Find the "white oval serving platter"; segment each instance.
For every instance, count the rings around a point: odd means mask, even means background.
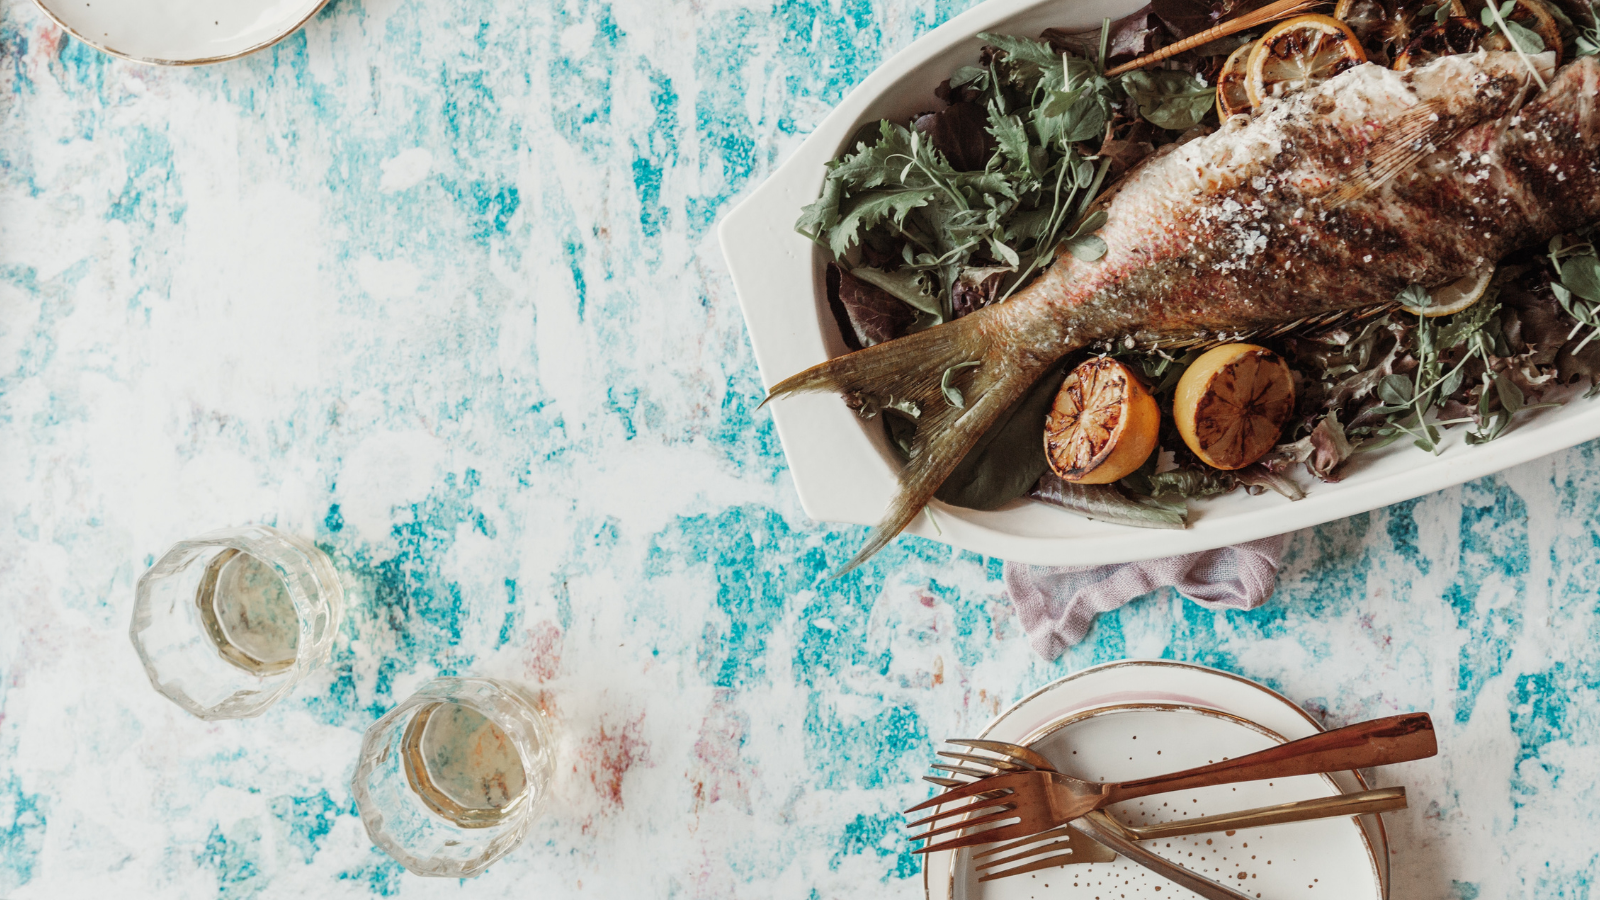
[[[762,379],[767,386],[846,351],[822,287],[825,259],[820,249],[792,228],[803,207],[819,195],[827,162],[840,152],[862,124],[885,118],[904,120],[931,105],[933,87],[958,67],[976,61],[983,31],[1035,36],[1047,27],[1087,30],[1136,10],[1140,0],[989,0],[935,29],[889,60],[854,89],[777,171],[720,222],[718,233],[746,321]],[[1018,501],[994,511],[975,511],[934,503],[937,525],[919,516],[906,531],[979,553],[1032,564],[1107,564],[1188,553],[1270,536],[1342,518],[1433,492],[1600,437],[1600,402],[1575,399],[1563,407],[1530,414],[1496,442],[1467,448],[1462,429],[1448,431],[1439,456],[1401,444],[1354,459],[1343,482],[1310,484],[1306,498],[1293,503],[1275,494],[1252,496],[1240,492],[1191,504],[1190,528],[1180,531],[1149,530],[1094,521],[1038,503]],[[812,393],[769,404],[803,508],[816,520],[867,525],[877,523],[898,487],[899,462],[876,420],[861,421],[834,395]]]
[[[1188,664],[1154,660],[1113,662],[1081,671],[1043,687],[998,715],[978,736],[1033,745],[1064,770],[1090,779],[1138,777],[1210,762],[1218,752],[1229,757],[1317,733],[1322,728],[1292,701],[1262,685],[1228,673]],[[1302,823],[1259,830],[1262,837],[1250,841],[1252,848],[1272,847],[1273,872],[1284,854],[1323,866],[1322,845],[1338,850],[1326,859],[1341,860],[1340,878],[1348,893],[1329,892],[1330,882],[1306,882],[1322,888],[1296,887],[1292,879],[1274,894],[1260,888],[1266,871],[1245,867],[1232,870],[1235,888],[1239,870],[1253,875],[1248,893],[1265,897],[1334,896],[1357,898],[1387,898],[1389,867],[1387,835],[1379,816],[1363,816],[1356,823],[1344,818],[1319,822],[1316,829],[1300,830]],[[1085,875],[1090,865],[1047,870],[1069,876],[1067,882],[1018,876],[977,886],[965,854],[935,853],[924,860],[924,888],[928,900],[1007,900],[1031,896],[1075,897],[1070,876]],[[1233,786],[1155,798],[1157,805],[1176,796],[1207,813],[1368,789],[1366,781],[1357,772],[1338,772],[1328,776],[1291,779],[1270,788]],[[1140,870],[1120,859],[1096,874],[1104,881],[1109,875],[1129,897],[1193,896],[1175,886],[1137,874]],[[1137,802],[1113,811],[1131,825],[1165,818],[1139,819]],[[1203,715],[1210,710],[1218,721],[1170,719],[1176,714]],[[1162,738],[1193,729],[1193,739],[1177,743]],[[1154,731],[1153,716],[1168,716],[1168,722]],[[1217,841],[1218,835],[1202,835],[1187,841]],[[1227,749],[1217,743],[1235,741],[1239,747]],[[1135,881],[1145,893],[1132,892]]]
[[[140,63],[168,66],[203,65],[231,60],[273,45],[298,29],[321,9],[328,0],[236,0],[224,4],[213,0],[35,0],[43,12],[78,39],[106,53]]]

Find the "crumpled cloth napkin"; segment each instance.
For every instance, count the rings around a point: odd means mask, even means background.
[[[1097,615],[1117,609],[1133,599],[1168,585],[1203,607],[1214,610],[1246,610],[1258,607],[1274,594],[1278,568],[1287,543],[1286,534],[1228,547],[1167,558],[1115,565],[1064,567],[1035,566],[1008,562],[1003,570],[1007,591],[1034,649],[1047,660],[1052,660],[1084,638]]]

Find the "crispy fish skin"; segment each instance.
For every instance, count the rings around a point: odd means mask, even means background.
[[[1402,74],[1368,64],[1277,106],[1254,122],[1238,117],[1218,133],[1182,146],[1137,172],[1107,206],[1106,257],[1089,264],[1066,256],[1017,300],[1055,306],[1063,334],[1100,340],[1131,335],[1142,341],[1210,333],[1234,334],[1325,312],[1366,307],[1390,301],[1407,284],[1445,284],[1532,242],[1540,241],[1600,217],[1600,156],[1594,136],[1597,65],[1591,57],[1567,66],[1542,94],[1521,105],[1531,85],[1528,70],[1514,53],[1445,57],[1429,66]],[[1338,205],[1342,190],[1394,156],[1410,164],[1374,188]]]
[[[769,398],[806,390],[861,392],[917,402],[924,412],[898,494],[863,550],[844,569],[854,568],[906,526],[981,434],[1057,359],[1090,343],[1130,339],[1140,342],[1235,336],[1310,316],[1388,303],[1408,284],[1446,284],[1516,249],[1600,219],[1600,63],[1585,57],[1546,77],[1548,88],[1537,93],[1526,63],[1513,52],[1446,57],[1403,74],[1365,64],[1274,106],[1255,118],[1235,117],[1220,130],[1154,157],[1124,181],[1105,205],[1107,254],[1092,263],[1062,254],[1045,274],[1010,300],[950,323],[826,362],[775,385]],[[979,360],[957,379],[970,404],[958,410],[941,400],[940,381],[950,366]]]

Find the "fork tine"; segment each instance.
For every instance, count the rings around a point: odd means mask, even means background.
[[[974,754],[937,751],[937,755],[942,757],[960,762],[974,763],[1005,771],[1033,771],[1032,767],[1017,762],[1009,758],[986,757]]]
[[[985,739],[948,739],[948,743],[985,750],[1010,757],[1014,761],[1030,768],[1048,771],[1053,771],[1054,767],[1048,759],[1027,747],[1012,743]]]
[[[952,816],[971,815],[981,811],[992,809],[1015,809],[1014,804],[996,801],[1005,794],[996,793],[989,795],[980,795],[975,802],[964,804],[957,808],[939,811],[932,815],[904,824],[904,828],[913,828],[942,819],[947,819]]]
[[[993,872],[982,875],[979,879],[980,883],[1043,869],[1066,865],[1073,860],[1071,853],[1044,859],[1025,865],[999,872]]]
[[[1062,825],[1055,828],[1028,836],[1015,841],[1002,844],[984,851],[973,856],[973,860],[1033,844],[1043,840],[1070,836],[1070,826]],[[990,865],[994,863],[986,863],[983,865]]]
[[[937,835],[976,827],[1018,817],[1014,807],[1007,805],[999,807],[997,812],[971,819],[964,819],[960,821],[938,827],[918,835],[909,836],[910,841],[925,841]],[[997,839],[988,837],[985,842]]]
[[[937,776],[927,775],[921,776],[923,780],[945,788],[953,788],[963,786],[969,782]]]
[[[1032,847],[1006,857],[989,860],[974,867],[979,870],[1001,866],[1030,859],[1059,850],[1064,851],[1070,850],[1072,842],[1069,837]]]
[[[992,777],[997,774],[1005,774],[980,770],[940,763],[930,764],[930,768],[947,771],[951,773],[970,776],[976,778],[983,778]]]
[[[926,844],[922,847],[911,851],[915,855],[931,854],[1010,839],[1016,837],[1022,829],[1020,822],[990,827],[972,834],[966,834],[936,843]]]
[[[934,796],[928,800],[904,810],[908,814],[932,807],[950,803],[951,801],[995,790],[1012,790],[1017,782],[1018,775],[991,775],[979,780]]]

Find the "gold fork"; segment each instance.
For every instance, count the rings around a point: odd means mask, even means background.
[[[1144,826],[1126,826],[1108,815],[1106,825],[1127,840],[1136,842],[1313,820],[1390,812],[1408,807],[1405,788],[1392,787]],[[1068,824],[974,854],[973,861],[1026,847],[1022,852],[976,864],[976,870],[996,869],[981,875],[981,882],[1058,866],[1112,862],[1118,854],[1107,846],[1088,837],[1079,827]],[[948,743],[981,750],[992,755],[938,751],[939,757],[986,767],[992,771],[936,763],[933,768],[956,772],[969,777],[987,777],[1000,771],[1055,770],[1049,760],[1027,747],[1003,741],[950,739]],[[947,787],[958,787],[970,782],[936,776],[924,776],[925,780]]]
[[[1062,825],[1114,803],[1166,792],[1242,782],[1368,767],[1431,757],[1438,752],[1430,718],[1423,712],[1356,724],[1281,745],[1236,759],[1156,777],[1118,783],[1092,783],[1051,771],[1024,769],[986,777],[951,789],[907,810],[907,814],[938,807],[933,814],[907,824],[908,829],[928,824],[928,830],[910,838],[927,842],[915,853],[929,853],[988,843],[1012,841]],[[961,833],[934,843],[933,838],[953,832]],[[1037,764],[1026,760],[1017,766]]]
[[[1107,814],[1101,824],[1128,841],[1138,842],[1327,818],[1386,812],[1407,808],[1406,788],[1393,787],[1313,799],[1147,826],[1127,826]],[[981,882],[1063,865],[1113,861],[1118,855],[1104,844],[1090,838],[1073,823],[990,848],[973,856]],[[1015,850],[1022,852],[976,862],[981,859]]]

